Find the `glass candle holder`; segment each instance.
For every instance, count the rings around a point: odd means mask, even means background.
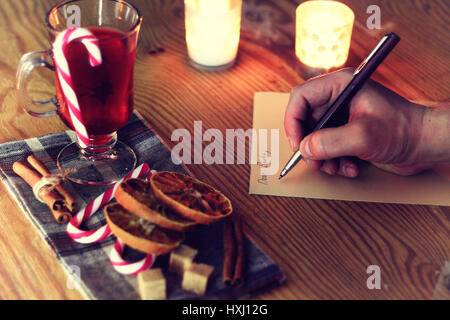
[[[334,67],[342,66],[347,60],[350,46],[352,30],[355,16],[352,10],[346,5],[336,1],[308,1],[299,5],[296,10],[296,56],[306,65],[315,68],[319,68],[328,70]]]
[[[185,16],[186,38],[188,56],[195,65],[202,68],[214,70],[229,67],[234,63],[237,54],[239,42],[242,4],[242,0],[185,0]]]

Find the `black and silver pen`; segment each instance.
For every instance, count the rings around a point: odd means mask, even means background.
[[[344,105],[348,104],[358,91],[381,63],[401,39],[395,33],[391,33],[384,36],[370,54],[356,69],[353,74],[353,78],[350,82],[340,94],[336,100],[328,109],[315,125],[312,132],[322,129],[324,126],[334,113]],[[300,150],[297,150],[287,163],[281,172],[279,179],[283,178],[302,158]]]

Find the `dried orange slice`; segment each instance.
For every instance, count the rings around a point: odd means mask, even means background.
[[[188,219],[176,213],[169,208],[165,207],[157,200],[152,191],[149,182],[141,179],[129,179],[120,183],[115,194],[116,200],[129,212],[158,225],[164,228],[180,231],[184,231],[194,226],[196,222]]]
[[[169,252],[181,244],[184,240],[184,233],[172,230],[164,229],[148,221],[130,213],[118,203],[113,203],[105,206],[104,210],[105,216],[112,233],[117,237],[123,240],[124,243],[133,248],[146,253],[160,254],[164,254]]]
[[[232,208],[230,200],[219,191],[208,185],[181,173],[162,171],[153,174],[150,180],[150,184],[156,198],[162,203],[176,212],[201,224],[208,224],[219,220],[229,216],[232,212]]]

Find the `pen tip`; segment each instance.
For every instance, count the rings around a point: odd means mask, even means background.
[[[284,175],[280,175],[278,179],[280,180],[283,176]]]

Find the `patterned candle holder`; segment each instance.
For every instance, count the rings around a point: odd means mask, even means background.
[[[296,12],[296,55],[302,63],[310,67],[328,70],[332,68],[341,66],[347,61],[349,50],[354,19],[354,13],[348,6],[336,1],[307,1],[298,6]]]

